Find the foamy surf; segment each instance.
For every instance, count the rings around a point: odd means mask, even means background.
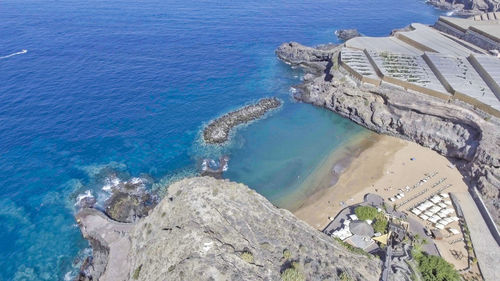
[[[93,198],[93,196],[90,190],[85,190],[87,191],[83,194],[78,195],[76,201],[75,205],[77,206],[81,205],[82,200],[86,199],[87,198]]]
[[[4,59],[18,55],[24,54],[28,52],[26,49],[23,49],[23,50],[19,52],[13,53],[12,54],[0,57],[0,59]]]

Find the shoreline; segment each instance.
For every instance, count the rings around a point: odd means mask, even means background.
[[[445,157],[430,149],[409,141],[386,135],[376,135],[374,143],[362,150],[359,154],[341,174],[338,181],[334,184],[327,187],[318,189],[306,199],[304,204],[292,213],[318,230],[323,230],[336,215],[347,206],[363,202],[364,195],[368,193],[374,193],[386,198],[390,197],[397,193],[400,188],[413,185],[421,179],[424,174],[438,172],[438,178],[446,178],[448,183],[452,184],[449,192],[467,192],[467,187],[462,176],[456,167]],[[309,175],[318,182],[324,182],[332,176],[321,172],[327,168],[324,167]],[[410,207],[406,205],[403,209]]]
[[[370,182],[375,182],[383,176],[383,171],[390,162],[395,153],[405,146],[399,142],[399,139],[392,139],[384,135],[379,135],[375,133],[371,133],[368,138],[358,143],[361,144],[353,154],[349,155],[351,157],[340,159],[341,165],[346,165],[338,175],[334,175],[329,172],[338,166],[338,162],[334,162],[333,165],[325,165],[315,170],[309,177],[309,183],[323,183],[315,188],[315,192],[310,195],[299,208],[292,211],[295,215],[317,229],[322,230],[330,223],[329,217],[334,217],[344,208],[348,205],[355,203],[361,202],[364,191],[370,186]],[[326,185],[333,177],[338,177],[336,181]],[[334,151],[329,158],[337,159]],[[377,162],[374,166],[371,162]],[[357,194],[362,193],[361,197]]]
[[[305,206],[311,203],[311,198],[316,197],[329,187],[335,184],[340,178],[343,172],[348,169],[352,161],[364,151],[374,144],[373,137],[378,137],[378,135],[370,131],[363,131],[345,141],[340,145],[328,151],[314,169],[297,188],[294,192],[285,196],[279,200],[278,205],[282,208],[288,209],[293,213]]]

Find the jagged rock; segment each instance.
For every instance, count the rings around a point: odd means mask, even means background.
[[[157,204],[157,197],[153,195],[142,187],[142,183],[136,183],[126,182],[114,188],[113,188],[111,197],[105,202],[105,213],[111,218],[120,222],[133,222],[147,215],[150,210]]]
[[[338,46],[330,45],[329,44],[329,48],[317,48],[307,47],[298,43],[294,42],[290,42],[288,43],[284,43],[277,48],[275,52],[278,57],[284,61],[294,66],[300,66],[306,68],[310,72],[322,72],[327,66],[327,65]]]
[[[93,247],[94,257],[94,265],[88,273],[92,273],[94,280],[279,280],[282,272],[294,264],[306,280],[340,280],[339,275],[344,272],[351,276],[353,280],[379,280],[381,263],[378,259],[352,253],[340,245],[336,241],[299,220],[286,210],[276,208],[262,196],[244,185],[207,177],[185,179],[170,186],[165,197],[147,217],[134,224],[126,224],[114,222],[95,209],[83,209],[77,216],[84,236],[90,240]]]
[[[477,14],[485,12],[495,12],[500,11],[500,0],[430,0],[426,2],[441,9],[452,10],[456,12],[454,13],[465,15]]]
[[[276,98],[265,98],[258,101],[257,103],[243,107],[239,109],[224,115],[212,121],[203,131],[203,136],[206,143],[217,144],[223,143],[228,140],[230,131],[234,127],[254,120],[262,117],[267,112],[280,106],[282,102]]]
[[[125,192],[118,191],[114,192],[108,201],[107,206],[105,209],[106,214],[113,219],[122,222],[132,222],[138,219],[147,215],[149,211],[154,206],[152,197],[149,194],[139,195],[130,194]]]
[[[357,29],[341,29],[336,31],[335,30],[335,35],[341,40],[346,41],[353,38],[362,36],[358,31]]]
[[[349,80],[344,74],[333,68],[322,70],[327,73],[319,75],[316,78],[305,80],[303,84],[294,87],[298,90],[295,96],[299,100],[329,109],[373,131],[410,140],[432,149],[446,156],[454,162],[470,187],[477,186],[487,206],[496,222],[500,224],[500,120],[492,116],[486,115],[467,104],[457,101],[448,102],[431,96],[414,92],[409,92],[399,88],[386,85],[379,87],[364,85],[359,86]],[[326,79],[327,76],[336,77],[336,79]],[[332,59],[338,56],[332,54]],[[279,57],[286,58],[286,54]]]

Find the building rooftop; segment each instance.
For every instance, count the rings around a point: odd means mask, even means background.
[[[368,248],[374,244],[375,242],[370,238],[365,236],[361,236],[356,234],[346,239],[345,242],[346,242],[358,248],[360,248],[364,250]]]
[[[358,235],[362,236],[371,237],[374,235],[374,231],[371,225],[364,221],[353,221],[349,226],[350,232],[354,234],[354,235]]]

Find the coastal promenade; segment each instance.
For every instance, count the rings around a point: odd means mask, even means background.
[[[495,281],[500,280],[500,270],[497,268],[500,261],[500,248],[488,228],[485,222],[482,218],[481,214],[470,194],[467,192],[456,192],[454,194],[457,198],[463,211],[463,214],[470,232],[473,245],[483,277],[487,281]]]

